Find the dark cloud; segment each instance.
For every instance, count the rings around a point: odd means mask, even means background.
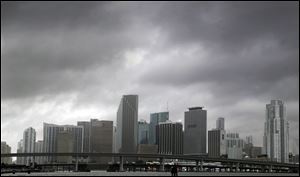
[[[38,130],[38,138],[42,137],[42,122],[68,124],[75,124],[77,120],[87,120],[92,117],[115,120],[116,112],[122,94],[139,94],[140,100],[139,117],[148,120],[151,112],[170,110],[170,118],[175,121],[183,120],[185,110],[191,106],[204,106],[208,111],[208,128],[214,128],[216,117],[225,116],[227,130],[240,132],[242,136],[252,134],[258,146],[262,144],[261,136],[263,129],[265,105],[272,99],[281,99],[286,102],[290,124],[291,150],[298,152],[299,142],[299,74],[299,2],[293,2],[1,2],[1,139],[9,141],[14,150],[23,130],[31,125]],[[11,129],[11,122],[16,122],[15,126],[19,133]]]

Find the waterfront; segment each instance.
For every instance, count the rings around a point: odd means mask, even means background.
[[[115,172],[97,171],[94,171],[90,172],[62,172],[42,173],[33,173],[29,174],[25,173],[7,174],[1,174],[1,176],[170,176],[172,175],[168,172]],[[180,176],[299,176],[299,173],[228,173],[224,172],[220,173],[216,172],[181,172],[177,175]]]

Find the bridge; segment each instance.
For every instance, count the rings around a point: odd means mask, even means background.
[[[75,169],[78,170],[78,159],[82,157],[84,158],[93,157],[112,157],[119,158],[119,171],[124,171],[124,158],[149,158],[153,159],[154,158],[159,159],[159,167],[160,171],[165,171],[165,166],[164,161],[167,159],[175,159],[179,160],[192,161],[196,162],[196,171],[203,171],[204,163],[215,162],[221,162],[224,166],[220,168],[228,168],[231,172],[234,168],[236,172],[237,171],[241,171],[247,169],[258,169],[262,172],[278,172],[282,171],[289,172],[299,173],[299,164],[282,163],[271,161],[265,161],[249,159],[233,159],[217,158],[213,158],[205,156],[193,155],[177,155],[155,154],[138,154],[116,153],[12,153],[8,154],[1,154],[1,158],[8,157],[34,157],[44,156],[48,157],[52,156],[73,156],[76,160]]]

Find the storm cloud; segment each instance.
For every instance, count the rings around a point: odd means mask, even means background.
[[[208,113],[208,129],[215,127],[215,120],[220,116],[225,117],[227,131],[238,131],[243,136],[254,135],[254,144],[262,146],[263,125],[265,120],[265,106],[272,99],[282,99],[287,107],[287,118],[290,123],[290,151],[298,153],[299,144],[299,2],[293,2],[1,2],[1,141],[7,141],[15,152],[17,143],[22,137],[23,130],[31,126],[38,130],[38,139],[42,138],[42,123],[74,124],[78,121],[93,118],[116,120],[116,112],[122,94],[139,94],[139,119],[149,120],[151,112],[170,110],[170,120],[183,122],[185,109],[192,106],[204,106]]]

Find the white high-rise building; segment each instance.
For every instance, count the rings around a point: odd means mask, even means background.
[[[289,125],[287,120],[286,119],[286,109],[284,104],[283,101],[279,100],[271,100],[271,103],[266,105],[266,119],[264,127],[264,146],[263,153],[268,155],[268,159],[269,158],[274,161],[285,163],[287,163],[289,159],[288,155],[289,153]]]
[[[38,153],[43,153],[43,142],[44,141],[40,140],[36,142],[35,145],[35,152]],[[38,164],[43,164],[44,162],[44,157],[42,156],[39,156],[35,157],[35,162]]]
[[[23,139],[21,139],[18,143],[17,149],[17,153],[23,153]],[[24,157],[17,157],[17,162],[15,162],[19,165],[23,165],[24,163]]]
[[[23,134],[23,153],[34,153],[35,151],[36,134],[35,128],[34,130],[32,127],[30,127],[26,129]],[[33,157],[25,157],[24,160],[26,165],[31,165],[29,164],[35,162],[33,161]]]
[[[58,147],[57,138],[59,133],[65,131],[70,132],[73,136],[74,140],[73,141],[73,146],[72,151],[80,153],[83,152],[83,141],[84,135],[83,137],[84,131],[82,126],[66,125],[59,125],[44,123],[43,132],[43,139],[44,147],[43,145],[44,152],[50,153],[54,153],[58,152]],[[58,159],[57,158],[56,156],[48,156],[44,158],[46,162],[54,162]]]
[[[226,143],[227,149],[228,159],[242,159],[242,151],[244,147],[244,140],[240,138],[238,133],[227,133],[226,136]]]
[[[121,153],[137,153],[138,135],[138,95],[124,95],[121,100],[117,113],[117,136],[116,147],[118,152]]]

